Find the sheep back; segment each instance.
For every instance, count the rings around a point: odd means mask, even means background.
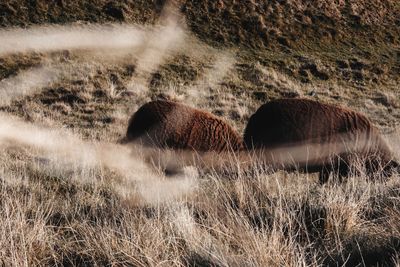
[[[369,162],[387,164],[392,161],[393,155],[389,147],[373,124],[363,115],[349,109],[306,99],[282,99],[269,102],[261,106],[251,117],[245,130],[244,143],[248,149],[267,149],[272,150],[285,147],[304,145],[304,156],[310,152],[314,158],[310,161],[297,162],[301,165],[308,164],[307,170],[320,171],[332,160],[332,155],[339,155],[345,164],[349,164],[348,159],[350,154],[355,154],[369,158]]]
[[[219,152],[231,150],[238,150],[242,148],[242,140],[232,127],[225,122],[224,120],[204,111],[198,110],[182,104],[165,100],[156,100],[145,104],[131,117],[127,131],[126,138],[127,142],[139,142],[146,146],[151,146],[163,148],[180,149],[186,149],[198,151],[215,151]]]

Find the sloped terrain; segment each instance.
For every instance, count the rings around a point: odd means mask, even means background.
[[[352,41],[359,44],[363,43],[371,45],[375,42],[384,42],[390,45],[399,43],[399,19],[397,15],[400,9],[398,2],[385,0],[371,2],[367,1],[327,1],[323,0],[311,1],[298,0],[286,1],[224,1],[186,1],[183,9],[188,15],[188,21],[196,33],[224,42],[228,41],[259,46],[269,46],[278,43],[289,48],[293,47],[310,48],[327,45],[338,44],[348,45]]]
[[[265,172],[253,161],[250,172],[240,169],[240,159],[234,155],[226,156],[234,167],[223,172],[203,170],[204,162],[173,177],[165,177],[156,162],[149,160],[145,151],[117,144],[125,133],[129,118],[136,109],[151,99],[169,98],[208,111],[224,118],[242,133],[249,117],[263,102],[282,97],[305,97],[346,106],[366,114],[384,133],[396,155],[400,158],[400,3],[395,0],[363,0],[311,1],[307,0],[237,1],[214,0],[148,1],[3,0],[0,4],[0,223],[0,264],[7,266],[164,266],[397,266],[400,262],[400,190],[399,173],[386,180],[370,180],[364,174],[351,176],[343,184],[333,180],[324,186],[319,185],[315,175],[296,172]],[[162,159],[176,164],[178,156],[160,153]],[[135,44],[127,47],[122,46],[125,37],[131,37]],[[78,36],[71,43],[68,36]]]

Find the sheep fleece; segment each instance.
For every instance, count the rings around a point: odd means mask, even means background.
[[[371,169],[377,166],[373,164],[390,164],[397,165],[392,159],[393,155],[389,147],[382,137],[379,132],[364,115],[348,109],[330,104],[326,104],[311,100],[301,99],[282,99],[269,102],[261,106],[251,117],[245,130],[244,139],[245,145],[249,148],[258,148],[271,149],[289,146],[293,144],[300,145],[298,144],[312,145],[311,153],[314,153],[315,159],[307,164],[308,171],[320,171],[327,166],[329,160],[331,162],[332,158],[328,156],[324,158],[317,158],[321,155],[340,155],[345,164],[349,166],[348,155],[352,154],[363,155],[361,156],[372,158],[367,165],[367,169]],[[304,150],[303,156],[310,152]],[[345,141],[347,145],[341,145]],[[323,144],[331,144],[326,146]]]
[[[220,152],[230,150],[238,150],[242,148],[242,140],[232,127],[223,120],[209,113],[189,107],[179,103],[163,100],[156,100],[145,104],[139,108],[137,112],[131,117],[128,128],[126,138],[128,142],[133,141],[137,141],[146,146],[154,146],[163,148],[182,149],[188,149],[198,151],[215,151]]]

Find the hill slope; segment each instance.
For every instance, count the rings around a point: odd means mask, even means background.
[[[369,180],[362,172],[363,166],[357,166],[362,174],[354,174],[343,183],[331,182],[321,187],[314,174],[264,171],[254,162],[250,171],[241,169],[237,155],[217,156],[233,165],[230,169],[221,172],[204,170],[205,161],[173,177],[165,177],[157,163],[182,164],[176,154],[156,152],[156,161],[149,158],[145,151],[116,144],[124,136],[130,115],[149,99],[170,98],[209,111],[229,121],[241,133],[249,117],[262,103],[275,98],[300,96],[343,105],[364,113],[386,134],[397,156],[400,149],[400,47],[399,2],[395,0],[324,0],[284,0],[256,1],[222,0],[180,1],[165,8],[164,0],[92,0],[31,0],[2,0],[0,7],[0,265],[11,266],[34,265],[43,266],[301,266],[372,265],[395,266],[400,264],[400,183],[398,174],[386,180]]]

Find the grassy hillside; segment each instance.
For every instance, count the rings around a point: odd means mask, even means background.
[[[398,2],[394,0],[380,0],[373,3],[363,0],[341,1],[329,2],[325,0],[320,0],[312,2],[303,0],[259,2],[255,1],[189,1],[174,1],[180,8],[192,31],[203,38],[221,43],[232,43],[256,46],[269,46],[278,43],[284,46],[305,48],[311,45],[332,44],[344,44],[351,41],[358,43],[364,42],[372,46],[376,42],[388,43],[388,45],[399,44],[399,30],[400,22],[398,16],[400,9]],[[2,2],[0,8],[2,15],[0,25],[4,27],[11,26],[25,26],[34,24],[53,23],[65,24],[78,21],[91,22],[107,22],[114,21],[134,23],[152,23],[160,14],[165,1],[161,0],[153,1],[130,1],[126,0],[117,2],[100,0],[92,1],[14,1],[7,0]]]
[[[152,99],[167,98],[209,111],[224,118],[242,133],[249,117],[262,103],[275,98],[300,96],[343,105],[366,114],[384,134],[396,155],[400,158],[400,4],[395,0],[308,1],[304,0],[243,1],[179,1],[167,4],[163,1],[63,1],[31,1],[5,0],[0,3],[0,223],[0,264],[7,266],[324,266],[398,266],[400,262],[400,175],[396,174],[386,180],[369,180],[364,173],[351,175],[345,182],[330,181],[326,186],[319,185],[316,175],[297,172],[267,172],[254,161],[249,171],[241,170],[242,162],[232,154],[225,160],[232,163],[231,169],[210,171],[213,162],[199,162],[173,177],[165,177],[158,165],[149,163],[147,151],[116,144],[125,134],[129,117],[140,106]],[[180,165],[179,158],[172,153],[158,153],[162,161]],[[132,44],[124,44],[128,37]]]

